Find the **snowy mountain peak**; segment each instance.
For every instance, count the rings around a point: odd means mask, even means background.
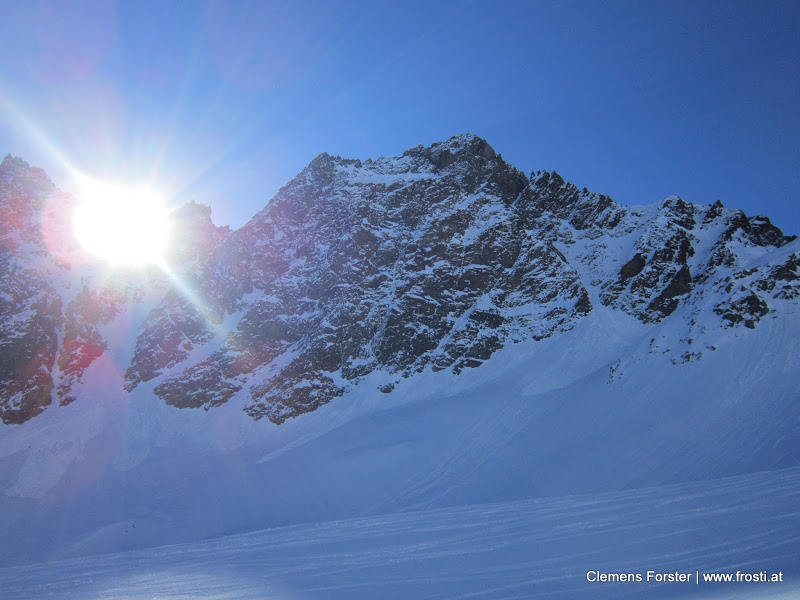
[[[13,171],[26,171],[31,169],[30,165],[20,157],[12,155],[10,153],[5,155],[0,167],[4,172]]]
[[[45,200],[55,187],[53,183],[42,169],[37,167],[32,167],[21,158],[7,154],[0,165],[0,205],[5,210],[22,211],[28,213],[43,208]]]
[[[29,168],[29,165],[19,157],[8,154],[7,153],[0,164],[0,171],[5,173],[16,168]]]
[[[699,361],[728,329],[755,329],[761,321],[795,311],[799,289],[797,245],[766,219],[725,208],[719,203],[701,207],[672,196],[653,206],[628,207],[567,182],[556,171],[535,171],[530,178],[503,160],[481,137],[465,133],[427,147],[417,146],[398,156],[363,161],[320,154],[246,225],[237,231],[213,226],[208,207],[190,203],[173,213],[174,245],[169,259],[179,281],[158,278],[126,286],[97,285],[39,258],[32,278],[31,256],[4,246],[2,278],[6,293],[0,302],[0,412],[5,423],[21,423],[51,406],[78,401],[96,360],[115,360],[127,393],[145,390],[173,407],[208,409],[233,402],[255,419],[267,418],[278,423],[314,409],[362,385],[389,394],[403,379],[445,370],[456,374],[481,365],[511,343],[560,337],[598,310],[634,319],[673,354]],[[51,191],[36,170],[20,160],[7,158],[2,167],[16,175],[0,179],[0,197],[40,205]],[[113,330],[124,314],[136,342],[124,348]]]
[[[483,139],[473,134],[462,134],[452,137],[444,142],[432,144],[427,150],[431,160],[439,168],[443,168],[460,159],[463,160],[472,157],[483,158],[489,160],[494,160],[497,156],[493,148]]]

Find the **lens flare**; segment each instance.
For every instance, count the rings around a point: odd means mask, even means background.
[[[160,263],[168,247],[170,235],[168,213],[162,197],[152,190],[145,188],[131,189],[104,182],[86,180],[82,182],[78,193],[79,203],[73,216],[73,234],[87,252],[115,266],[143,266]]]

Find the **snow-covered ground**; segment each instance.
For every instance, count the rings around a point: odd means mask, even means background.
[[[798,402],[798,314],[766,319],[755,329],[710,330],[694,341],[703,358],[673,364],[671,325],[645,326],[615,310],[598,308],[569,332],[543,341],[510,344],[481,367],[458,375],[427,372],[400,382],[391,395],[377,392],[381,374],[376,372],[349,394],[309,414],[277,426],[245,416],[238,398],[212,411],[175,409],[158,402],[144,384],[128,395],[103,392],[119,383],[113,364],[92,364],[80,400],[3,431],[0,448],[0,596],[12,598],[630,598],[712,594],[790,598],[800,596],[800,406]],[[784,582],[772,584],[600,583],[585,579],[588,570],[609,573],[686,572],[690,573],[783,572]]]
[[[618,492],[467,506],[284,527],[206,541],[0,570],[0,587],[4,598],[138,599],[195,598],[218,599],[388,599],[671,598],[694,597],[755,598],[797,598],[800,594],[800,467],[718,480]],[[704,575],[737,572],[781,574],[782,582],[705,583]],[[642,582],[598,582],[600,574],[640,574]],[[687,573],[687,582],[655,582],[656,573]]]

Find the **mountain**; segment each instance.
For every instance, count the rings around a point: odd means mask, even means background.
[[[402,156],[361,161],[320,154],[240,230],[216,227],[207,207],[190,203],[173,213],[175,234],[166,269],[108,271],[82,259],[68,228],[73,198],[57,190],[42,171],[10,156],[0,166],[0,291],[0,514],[0,564],[15,565],[193,541],[264,529],[294,527],[305,537],[339,519],[348,531],[379,523],[358,538],[358,555],[380,556],[386,533],[396,523],[421,523],[400,537],[410,549],[435,542],[436,531],[488,530],[482,507],[510,515],[522,536],[532,513],[544,515],[534,540],[564,540],[565,531],[584,531],[574,540],[617,549],[607,569],[644,565],[644,556],[667,568],[720,570],[754,565],[800,575],[794,481],[800,461],[798,268],[800,245],[769,222],[717,204],[695,205],[672,196],[654,205],[626,206],[565,181],[556,172],[521,173],[475,135],[460,135],[444,142],[408,150]],[[710,519],[695,527],[704,498],[713,498],[716,511],[747,515],[767,528],[780,522],[780,535],[754,537]],[[577,541],[565,546],[559,569],[586,570]],[[593,534],[597,502],[618,526]],[[641,514],[663,497],[663,522],[656,526]],[[540,556],[538,577],[565,577]],[[484,584],[497,590],[506,573],[500,564]],[[486,553],[495,551],[492,532],[474,542]],[[527,578],[528,555],[523,555],[513,577]],[[309,597],[327,597],[323,574]],[[412,511],[420,518],[383,517]],[[260,539],[285,539],[284,529]],[[346,584],[336,597],[354,597]],[[305,545],[309,562],[320,552]],[[640,515],[629,532],[630,510]]]
[[[5,424],[23,423],[49,407],[77,401],[84,372],[99,357],[113,352],[103,331],[131,310],[147,315],[136,332],[135,349],[122,363],[126,392],[144,384],[170,407],[212,409],[237,396],[250,417],[278,422],[312,411],[360,385],[369,374],[380,373],[379,391],[389,394],[399,381],[429,369],[454,372],[478,367],[500,348],[527,339],[541,340],[567,331],[599,306],[609,306],[652,326],[670,319],[673,339],[653,339],[651,352],[670,352],[675,363],[698,359],[714,349],[715,332],[728,328],[753,327],[794,307],[798,293],[798,245],[763,217],[750,217],[721,205],[698,206],[672,196],[652,206],[628,207],[564,181],[556,172],[537,171],[527,176],[503,160],[483,139],[465,134],[431,146],[412,148],[399,157],[360,161],[320,154],[245,226],[234,232],[212,225],[208,208],[190,204],[175,212],[177,237],[170,260],[176,281],[155,272],[140,280],[89,275],[47,248],[48,202],[55,190],[43,172],[8,156],[1,166],[4,223],[2,277],[4,293],[0,313],[3,341],[0,357],[0,414]]]

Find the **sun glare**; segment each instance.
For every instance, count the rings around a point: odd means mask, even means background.
[[[168,246],[169,234],[168,214],[162,198],[155,192],[146,188],[130,189],[103,182],[87,181],[82,184],[78,194],[79,202],[73,217],[73,231],[76,238],[89,253],[115,266],[143,266],[160,262]]]

